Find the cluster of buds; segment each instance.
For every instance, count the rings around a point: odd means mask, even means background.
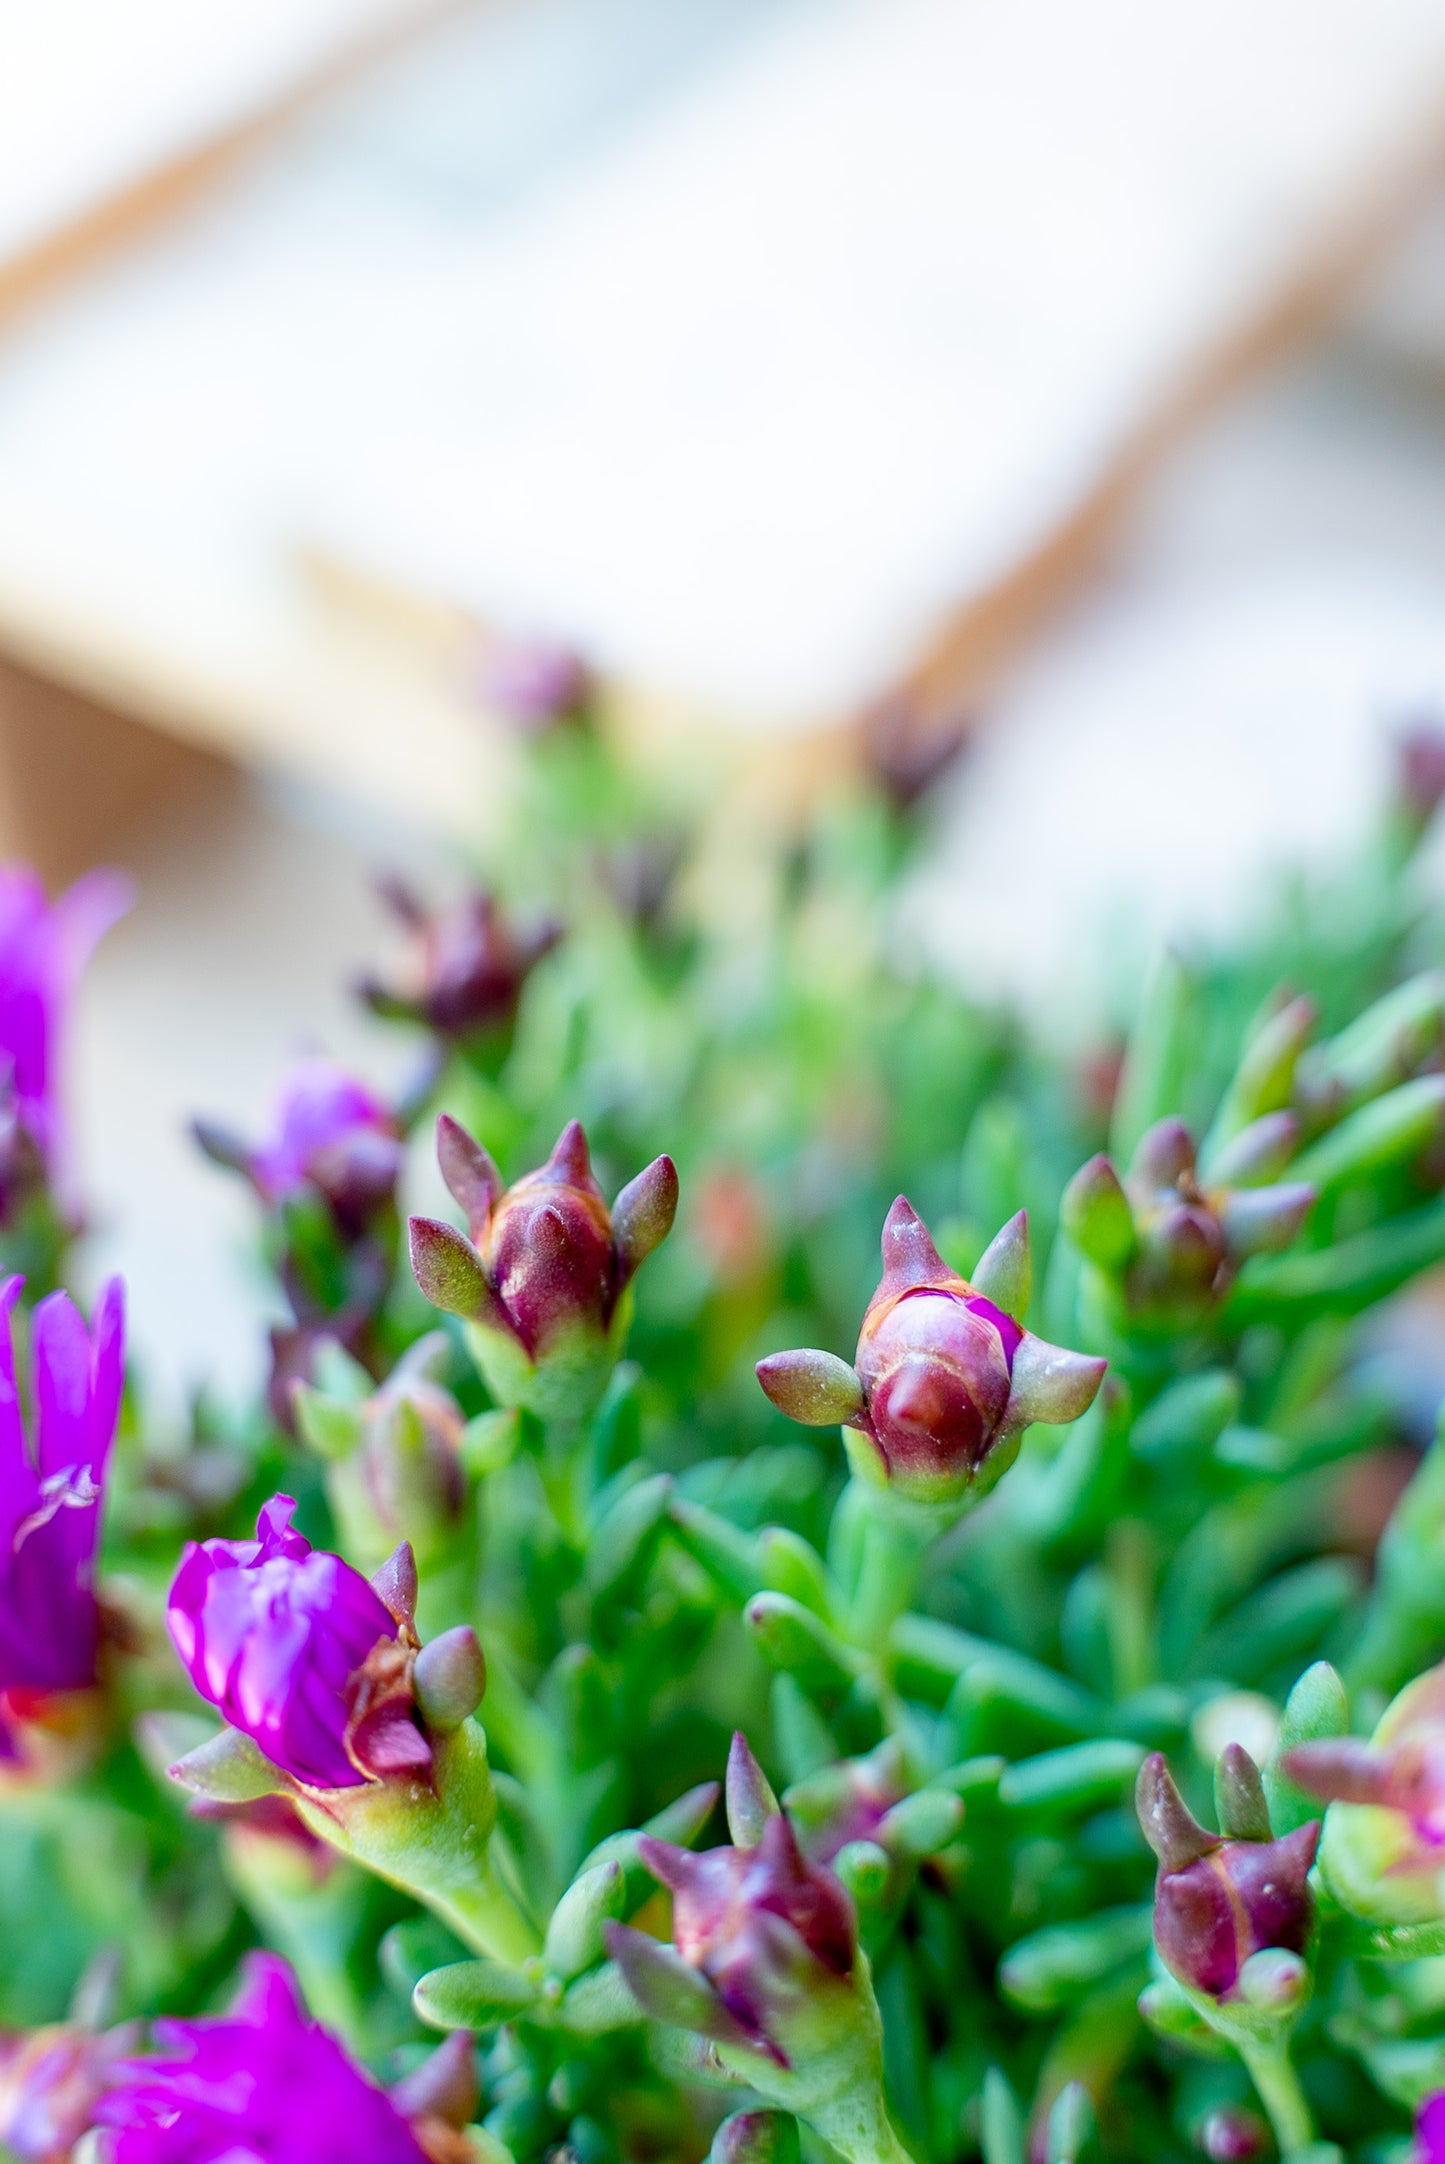
[[[345,1547],[366,1570],[376,1571],[402,1540],[411,1544],[421,1570],[445,1565],[467,1509],[467,1484],[459,1452],[466,1421],[455,1399],[434,1374],[446,1351],[444,1336],[435,1331],[413,1343],[379,1389],[340,1355],[317,1362],[324,1381],[343,1380],[351,1387],[344,1396],[299,1382],[294,1389],[296,1423],[304,1440],[326,1461],[327,1495]]]
[[[1368,1743],[1348,1735],[1301,1742],[1285,1755],[1284,1771],[1306,1793],[1329,1802],[1320,1850],[1321,1877],[1341,1906],[1371,1924],[1402,1925],[1436,1922],[1445,1917],[1445,1667],[1444,1663],[1411,1682],[1389,1706]]]
[[[620,1191],[610,1210],[591,1170],[586,1138],[578,1121],[568,1123],[545,1165],[506,1188],[488,1153],[445,1114],[438,1124],[438,1157],[447,1187],[467,1217],[468,1237],[446,1223],[424,1217],[411,1220],[411,1256],[418,1284],[432,1304],[464,1319],[469,1346],[497,1403],[553,1419],[582,1419],[599,1400],[626,1336],[631,1279],[671,1228],[677,1205],[677,1173],[670,1157],[660,1157]]]
[[[477,2154],[464,2133],[480,2098],[472,2041],[460,2031],[390,2093],[375,2085],[328,2032],[310,2018],[289,1968],[276,1955],[254,1954],[247,1960],[242,1990],[227,2016],[157,2022],[158,2053],[130,2058],[114,2069],[89,2123],[105,2129],[99,2154],[110,2164],[180,2164],[180,2160],[263,2158],[270,2164],[423,2164],[468,2164]]]
[[[37,1306],[31,1325],[33,1436],[27,1440],[20,1409],[10,1324],[22,1281],[12,1277],[0,1290],[0,1759],[17,1771],[40,1771],[67,1762],[94,1726],[94,1695],[99,1673],[100,1617],[94,1582],[105,1474],[120,1412],[123,1377],[123,1297],[119,1280],[111,1280],[100,1297],[91,1333],[68,1295],[53,1292]]]
[[[486,1844],[497,1813],[482,1733],[472,1719],[485,1691],[485,1660],[473,1629],[459,1625],[421,1646],[415,1628],[417,1577],[411,1550],[404,1543],[371,1582],[338,1556],[315,1548],[291,1526],[292,1499],[277,1496],[261,1512],[255,1541],[212,1540],[187,1547],[171,1590],[167,1618],[173,1644],[198,1693],[221,1713],[229,1726],[171,1767],[172,1777],[209,1803],[248,1803],[276,1793],[288,1798],[308,1831],[417,1894],[483,1951],[514,1959],[533,1951],[535,1935],[496,1881]]]
[[[209,1121],[196,1121],[193,1132],[211,1160],[242,1174],[251,1184],[266,1213],[267,1246],[295,1317],[294,1327],[273,1331],[272,1411],[283,1426],[290,1426],[292,1385],[310,1377],[319,1339],[332,1336],[364,1360],[370,1360],[373,1329],[392,1282],[398,1223],[396,1193],[404,1147],[395,1115],[364,1085],[330,1060],[308,1057],[287,1074],[274,1104],[266,1138],[254,1146]]]
[[[391,877],[379,890],[408,934],[408,949],[395,985],[370,977],[360,985],[361,995],[377,1014],[422,1023],[440,1037],[483,1055],[504,1050],[510,1040],[524,984],[536,964],[557,944],[561,928],[549,921],[524,928],[509,920],[495,895],[470,888],[445,907],[431,911],[404,881]]]
[[[1201,1184],[1194,1141],[1181,1119],[1162,1119],[1144,1133],[1122,1180],[1107,1154],[1096,1155],[1070,1180],[1061,1204],[1061,1225],[1079,1250],[1095,1265],[1112,1295],[1109,1305],[1133,1327],[1166,1331],[1197,1326],[1215,1310],[1249,1256],[1281,1250],[1293,1241],[1316,1197],[1311,1184],[1276,1179],[1296,1147],[1299,1123],[1287,1111],[1263,1116],[1235,1136],[1213,1159],[1206,1184]]]
[[[1136,1799],[1141,1826],[1158,1860],[1154,1918],[1155,1945],[1168,1972],[1214,2024],[1280,2028],[1296,2014],[1309,1986],[1306,1953],[1315,1917],[1309,1878],[1320,1836],[1318,1820],[1275,1838],[1258,1770],[1242,1745],[1230,1744],[1216,1769],[1216,1799],[1222,1830],[1214,1834],[1200,1825],[1186,1807],[1161,1753],[1151,1754],[1140,1769]]]
[[[715,2061],[773,2102],[804,2117],[853,2164],[872,2158],[890,2164],[902,2154],[882,2103],[880,2023],[852,1900],[832,1870],[807,1858],[744,1738],[737,1735],[730,1754],[726,1791],[732,1845],[698,1853],[646,1836],[638,1843],[641,1860],[672,1896],[672,1946],[618,1923],[607,1926],[606,1945],[642,2007],[654,2017],[708,2038]]]
[[[63,1037],[78,983],[97,943],[132,903],[131,883],[119,872],[100,870],[87,874],[51,905],[37,876],[22,867],[0,868],[0,1225],[11,1261],[42,1283],[53,1281],[59,1258],[76,1216],[59,1079]]]
[[[854,1365],[817,1349],[772,1354],[758,1365],[758,1379],[771,1401],[789,1417],[809,1425],[843,1424],[854,1475],[904,1502],[958,1509],[987,1493],[1017,1454],[1023,1430],[1033,1422],[1068,1423],[1088,1408],[1100,1387],[1106,1362],[1046,1343],[1023,1327],[1031,1276],[1026,1214],[1020,1211],[991,1242],[969,1282],[948,1267],[911,1204],[901,1195],[889,1211],[882,1233],[883,1277],[863,1319]]]

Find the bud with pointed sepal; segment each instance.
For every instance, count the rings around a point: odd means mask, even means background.
[[[672,1895],[673,1945],[613,1923],[606,1928],[607,1947],[639,2002],[654,2018],[706,2037],[724,2068],[749,2082],[764,2099],[805,2119],[852,2164],[901,2164],[904,2153],[889,2122],[882,2092],[881,2027],[866,1956],[859,1949],[853,1903],[834,1873],[804,1857],[786,1813],[770,1806],[771,1790],[741,1738],[734,1741],[728,1783],[735,1845],[696,1854],[645,1836],[638,1846],[643,1862]]]
[[[506,1189],[488,1154],[445,1114],[438,1125],[438,1156],[449,1190],[468,1216],[468,1237],[439,1221],[416,1217],[411,1224],[411,1257],[419,1285],[431,1303],[464,1319],[470,1347],[498,1403],[523,1408],[545,1419],[581,1419],[596,1406],[623,1344],[630,1312],[630,1287],[638,1267],[670,1231],[677,1204],[677,1174],[671,1158],[659,1157],[622,1190],[609,1210],[592,1172],[581,1124],[570,1122],[545,1165]]]
[[[1105,1155],[1090,1160],[1066,1187],[1059,1214],[1065,1231],[1112,1290],[1112,1303],[1131,1327],[1170,1332],[1199,1325],[1216,1309],[1249,1256],[1283,1249],[1294,1239],[1315,1199],[1315,1188],[1305,1181],[1258,1183],[1281,1168],[1282,1153],[1292,1146],[1299,1130],[1291,1115],[1267,1114],[1223,1145],[1208,1184],[1201,1184],[1193,1139],[1179,1118],[1161,1119],[1143,1135],[1122,1181]]]
[[[1344,1735],[1300,1743],[1283,1755],[1281,1770],[1296,1787],[1329,1803],[1319,1857],[1321,1880],[1344,1909],[1368,1923],[1395,1926],[1445,1921],[1445,1663],[1411,1682],[1388,1707],[1369,1742]]]
[[[1205,2011],[1233,2010],[1245,2025],[1291,2019],[1309,1982],[1303,1963],[1313,1925],[1314,1904],[1308,1881],[1321,1829],[1316,1820],[1277,1840],[1272,1835],[1259,1772],[1241,1746],[1231,1745],[1221,1757],[1216,1779],[1216,1798],[1223,1824],[1218,1835],[1200,1826],[1185,1806],[1162,1754],[1152,1754],[1141,1767],[1136,1795],[1140,1824],[1158,1860],[1155,1902],[1155,1941],[1166,1968]],[[1290,1967],[1266,1965],[1264,1956],[1278,1953]]]
[[[865,1315],[853,1367],[833,1355],[813,1350],[775,1354],[758,1364],[759,1382],[778,1409],[808,1425],[843,1424],[854,1474],[904,1501],[957,1509],[986,1494],[1014,1458],[1023,1429],[1034,1421],[1066,1423],[1085,1411],[1098,1391],[1106,1362],[1048,1344],[1021,1326],[1030,1282],[1027,1216],[1020,1211],[990,1244],[969,1282],[948,1267],[909,1201],[900,1195],[887,1216],[882,1241],[884,1276]]]
[[[361,995],[378,1014],[420,1022],[443,1038],[492,1061],[509,1043],[524,985],[530,973],[559,940],[560,928],[549,920],[522,927],[507,916],[495,894],[469,888],[447,906],[430,911],[404,881],[394,877],[382,883],[381,893],[408,934],[408,947],[395,984],[368,977],[360,987]]]

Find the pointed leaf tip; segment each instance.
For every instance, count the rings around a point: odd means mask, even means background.
[[[474,1321],[499,1310],[475,1246],[453,1226],[431,1218],[413,1217],[409,1225],[410,1258],[418,1286],[431,1304],[443,1310]]]
[[[777,1814],[780,1808],[776,1796],[742,1731],[733,1734],[726,1772],[726,1812],[733,1843],[740,1848],[757,1847],[769,1818]]]
[[[1032,1286],[1032,1264],[1027,1210],[1021,1208],[998,1232],[985,1250],[971,1278],[972,1288],[1017,1321],[1022,1322],[1030,1302]]]
[[[542,1170],[547,1180],[552,1183],[585,1188],[593,1183],[589,1149],[585,1132],[580,1121],[574,1118],[567,1123]]]
[[[1065,1424],[1079,1417],[1094,1402],[1109,1364],[1104,1357],[1079,1353],[1052,1344],[1026,1331],[1015,1350],[1005,1417],[1012,1428],[1034,1423]]]
[[[624,1281],[632,1276],[644,1260],[661,1244],[672,1228],[678,1204],[679,1186],[676,1166],[669,1155],[659,1156],[620,1191],[611,1209],[612,1227]]]
[[[854,1423],[864,1410],[865,1398],[862,1383],[853,1367],[835,1355],[816,1349],[799,1349],[770,1355],[756,1365],[757,1379],[766,1396],[785,1415],[801,1424],[822,1426]]]
[[[1136,1788],[1136,1808],[1142,1830],[1165,1875],[1179,1870],[1211,1853],[1219,1844],[1218,1837],[1199,1825],[1183,1801],[1163,1753],[1155,1752],[1146,1758],[1139,1772]]]
[[[926,1225],[906,1196],[899,1194],[889,1210],[882,1231],[881,1246],[884,1274],[881,1290],[896,1291],[910,1287],[956,1282],[956,1277],[939,1254]]]
[[[1100,1267],[1113,1273],[1123,1269],[1132,1257],[1138,1240],[1132,1209],[1111,1159],[1101,1152],[1086,1162],[1070,1179],[1061,1198],[1060,1221],[1063,1231],[1079,1250]]]
[[[1266,1842],[1272,1838],[1272,1830],[1261,1775],[1253,1759],[1241,1744],[1232,1741],[1221,1754],[1215,1768],[1215,1802],[1221,1832],[1232,1838]]]
[[[451,1116],[443,1112],[437,1120],[436,1139],[437,1159],[446,1187],[466,1216],[473,1239],[479,1238],[503,1189],[502,1177],[488,1152]]]

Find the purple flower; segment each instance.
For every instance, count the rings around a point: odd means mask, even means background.
[[[0,1688],[11,1711],[24,1717],[36,1696],[88,1689],[96,1681],[98,1624],[94,1577],[104,1476],[119,1414],[123,1377],[123,1290],[118,1278],[106,1284],[97,1306],[92,1334],[67,1294],[55,1292],[39,1303],[32,1321],[33,1437],[27,1444],[17,1388],[10,1318],[23,1281],[13,1276],[0,1290]]]
[[[577,652],[553,641],[513,639],[493,643],[484,654],[481,689],[488,704],[526,733],[540,734],[557,721],[580,719],[586,712],[595,690],[592,674]]]
[[[273,1108],[270,1138],[247,1155],[246,1166],[264,1200],[274,1205],[315,1189],[328,1201],[341,1226],[360,1229],[378,1206],[391,1200],[403,1152],[393,1116],[375,1095],[338,1065],[321,1058],[308,1058],[295,1066],[284,1081]]]
[[[1010,1308],[1023,1309],[1028,1297],[1029,1267],[1026,1218],[1021,1211],[988,1247],[972,1284],[946,1265],[910,1202],[900,1195],[887,1215],[882,1238],[884,1275],[863,1319],[854,1365],[812,1349],[771,1355],[756,1370],[764,1392],[787,1415],[812,1426],[841,1422],[865,1439],[850,1451],[856,1471],[912,1501],[953,1503],[990,1485],[1014,1455],[1023,1426],[1032,1421],[1072,1421],[1093,1402],[1106,1362],[1047,1344],[1022,1328]]]
[[[1234,1995],[1245,1962],[1269,1948],[1303,1956],[1312,1930],[1315,1906],[1308,1881],[1321,1832],[1315,1820],[1276,1840],[1272,1835],[1257,1770],[1240,1747],[1232,1744],[1221,1761],[1220,1798],[1237,1797],[1235,1824],[1227,1834],[1214,1834],[1199,1825],[1186,1808],[1161,1753],[1151,1754],[1139,1771],[1138,1808],[1142,1828],[1158,1859],[1154,1920],[1156,1945],[1166,1966],[1179,1981],[1207,1997],[1222,2001]]]
[[[398,1618],[368,1581],[338,1556],[318,1550],[291,1527],[293,1499],[278,1495],[260,1511],[255,1542],[214,1539],[186,1547],[167,1604],[170,1635],[195,1687],[279,1769],[307,1787],[345,1788],[395,1772],[423,1773],[430,1767],[430,1748],[412,1716],[411,1678],[416,1649],[408,1618]]]
[[[426,2154],[402,2111],[349,2057],[335,2038],[309,2018],[287,1964],[271,1954],[249,1956],[242,1990],[228,2016],[157,2022],[154,2032],[162,2054],[128,2061],[96,2113],[99,2123],[112,2130],[106,2164],[361,2164],[426,2164]]]
[[[391,879],[382,893],[411,935],[401,983],[393,987],[369,978],[361,987],[362,995],[377,1013],[423,1022],[443,1037],[461,1040],[506,1035],[515,1019],[522,990],[529,973],[560,937],[559,927],[547,921],[524,930],[509,921],[494,895],[475,889],[464,892],[448,907],[430,912],[401,880]]]
[[[614,1358],[624,1295],[636,1270],[671,1228],[677,1201],[677,1173],[670,1157],[659,1157],[620,1192],[610,1210],[592,1173],[585,1134],[577,1121],[568,1123],[546,1164],[507,1189],[489,1155],[454,1121],[443,1115],[438,1124],[438,1156],[447,1186],[468,1217],[469,1239],[444,1222],[423,1218],[411,1220],[411,1254],[417,1280],[429,1301],[475,1324],[474,1341],[494,1394],[504,1403],[529,1403],[535,1373],[555,1356],[575,1386],[589,1370],[588,1387],[599,1391]]]
[[[1445,2092],[1439,2092],[1427,2098],[1420,2108],[1416,2121],[1416,2135],[1419,2164],[1445,2164]]]
[[[38,1148],[51,1178],[64,1183],[65,1140],[58,1085],[61,1039],[79,979],[99,939],[130,906],[133,891],[129,880],[118,871],[98,870],[87,874],[51,905],[39,878],[26,867],[0,867],[0,1065],[9,1069],[9,1086],[17,1115]]]

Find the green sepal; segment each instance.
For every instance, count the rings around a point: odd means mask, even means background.
[[[1346,1735],[1349,1731],[1349,1705],[1345,1688],[1336,1670],[1328,1662],[1318,1661],[1297,1680],[1286,1701],[1275,1741],[1263,1769],[1263,1783],[1272,1829],[1280,1837],[1321,1816],[1322,1804],[1290,1781],[1281,1768],[1285,1754],[1301,1744]]]
[[[212,1802],[243,1803],[286,1792],[289,1785],[283,1775],[265,1758],[251,1739],[228,1726],[192,1749],[168,1768],[170,1777],[194,1794]]]

